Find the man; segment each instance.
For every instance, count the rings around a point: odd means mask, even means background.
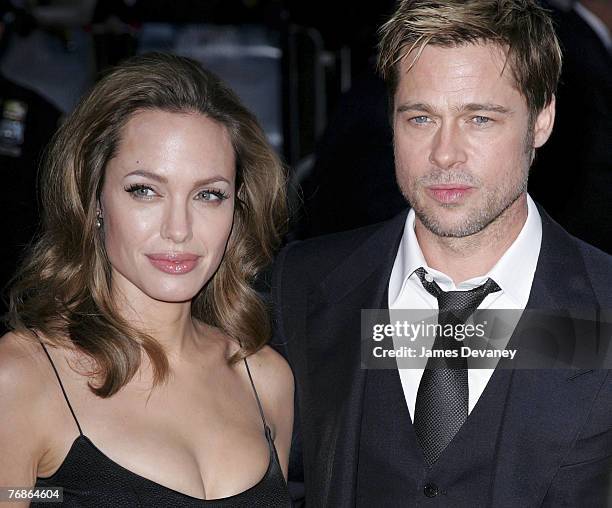
[[[285,347],[296,377],[307,506],[340,506],[608,506],[612,460],[612,376],[604,369],[477,369],[462,361],[441,367],[428,361],[425,368],[380,370],[360,368],[361,309],[433,309],[443,321],[449,308],[473,313],[474,309],[611,309],[612,258],[564,232],[526,193],[528,172],[536,150],[546,142],[554,124],[556,87],[561,65],[560,51],[550,19],[534,0],[404,0],[381,30],[379,68],[389,87],[397,182],[412,208],[386,223],[290,245],[279,255],[272,283],[277,312],[277,338]]]

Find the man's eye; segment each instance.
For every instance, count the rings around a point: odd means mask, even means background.
[[[490,118],[483,116],[476,116],[472,118],[472,120],[473,122],[479,125],[484,125],[490,123],[492,120]]]
[[[419,125],[429,123],[430,120],[429,117],[428,117],[424,115],[420,115],[412,118],[409,120],[412,122]]]

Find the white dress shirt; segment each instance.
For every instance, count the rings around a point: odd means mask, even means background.
[[[426,309],[437,310],[438,306],[437,299],[424,288],[415,272],[416,268],[423,267],[444,291],[458,291],[469,290],[481,285],[489,278],[493,279],[502,290],[489,294],[477,309],[524,309],[528,301],[541,246],[542,232],[541,218],[533,200],[527,194],[528,214],[526,221],[517,238],[489,272],[456,285],[449,276],[428,266],[418,243],[414,229],[415,219],[414,209],[409,212],[390,278],[388,290],[388,303],[392,320],[394,310],[405,309]],[[418,388],[423,372],[423,368],[398,368],[404,395],[413,422]],[[493,369],[468,369],[469,404],[468,413],[472,411],[493,373]]]

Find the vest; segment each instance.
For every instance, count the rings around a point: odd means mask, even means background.
[[[510,371],[495,370],[483,393],[462,427],[434,465],[430,468],[426,465],[414,431],[397,370],[369,370],[366,374],[366,381],[358,458],[356,501],[357,507],[468,507],[473,508],[490,506],[492,479],[496,457],[496,445],[503,417],[505,401],[510,379]]]

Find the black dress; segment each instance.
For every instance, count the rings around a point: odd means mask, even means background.
[[[59,375],[47,350],[43,344],[45,351],[55,372],[66,401],[79,430],[79,435],[74,441],[67,455],[58,470],[50,477],[37,479],[36,487],[63,487],[63,507],[90,507],[94,508],[113,507],[128,507],[193,508],[265,507],[269,508],[284,507],[292,507],[288,489],[280,465],[270,430],[266,423],[262,407],[245,358],[245,363],[263,421],[264,433],[269,446],[270,459],[267,471],[259,482],[245,491],[229,497],[219,499],[205,500],[187,495],[147,479],[117,464],[96,447],[90,439],[84,435],[69,401]],[[48,508],[57,504],[33,502],[30,507]]]

